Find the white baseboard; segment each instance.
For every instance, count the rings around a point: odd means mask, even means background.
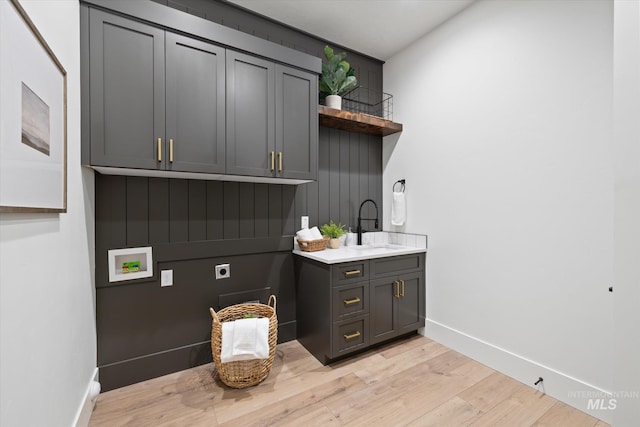
[[[616,403],[609,392],[558,371],[496,346],[478,339],[432,320],[427,319],[425,328],[419,332],[425,336],[467,356],[524,384],[542,391],[558,400],[611,424]],[[544,379],[540,387],[533,384],[540,376]]]
[[[94,382],[98,382],[98,368],[96,368],[92,377],[88,383],[85,392],[82,406],[79,409],[75,421],[73,425],[76,427],[87,427],[96,401],[97,396],[95,396],[94,386]]]

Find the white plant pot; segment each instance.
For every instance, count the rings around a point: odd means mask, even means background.
[[[331,238],[329,241],[329,247],[332,249],[338,249],[340,246],[340,242],[339,238]]]
[[[341,110],[341,100],[342,100],[341,96],[337,95],[328,95],[325,100],[325,104],[327,107],[336,109]]]

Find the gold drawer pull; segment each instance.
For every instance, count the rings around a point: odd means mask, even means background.
[[[173,149],[173,139],[169,139],[169,161],[171,164],[174,160]]]
[[[282,152],[278,152],[278,172],[282,172],[283,168],[283,154]]]
[[[351,334],[347,334],[343,335],[344,337],[344,339],[349,340],[359,337],[361,335],[360,331],[356,331],[355,333]]]
[[[396,298],[400,298],[400,285],[399,281],[396,280],[392,283],[394,283],[394,297]]]
[[[359,274],[361,274],[361,270],[360,269],[356,269],[358,270],[346,271],[344,273],[345,276],[349,276]]]
[[[163,139],[159,138],[157,140],[157,161],[160,162],[162,161],[162,140]]]
[[[401,289],[400,296],[403,297],[405,296],[405,284],[404,280],[400,280],[401,285]]]
[[[270,157],[271,169],[269,169],[273,172],[275,169],[275,153],[276,152],[272,151],[270,153]]]
[[[345,305],[349,305],[357,303],[361,301],[359,297],[354,298],[349,300],[343,300],[343,302]]]

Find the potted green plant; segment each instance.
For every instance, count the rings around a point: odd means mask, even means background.
[[[320,227],[320,231],[322,235],[329,238],[329,247],[333,249],[339,248],[340,244],[339,238],[346,233],[345,228],[347,226],[340,224],[342,223],[336,224],[331,220],[329,224],[325,224]]]
[[[328,62],[322,62],[322,74],[319,83],[319,88],[321,93],[326,96],[325,101],[325,105],[331,108],[341,109],[341,96],[353,88],[357,85],[357,80],[355,76],[355,71],[345,59],[346,53],[335,54],[331,47],[325,45],[324,52]]]

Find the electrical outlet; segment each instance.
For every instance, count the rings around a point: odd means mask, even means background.
[[[215,266],[215,273],[216,279],[230,278],[230,264],[220,264]]]
[[[173,270],[161,270],[161,287],[172,286],[173,284]]]
[[[302,216],[301,219],[301,228],[304,229],[308,229],[309,227],[309,216]]]

